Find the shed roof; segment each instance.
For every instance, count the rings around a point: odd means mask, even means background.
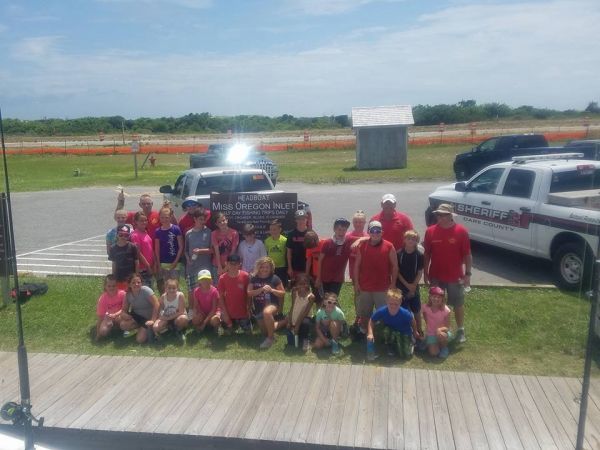
[[[409,105],[395,105],[391,106],[367,107],[352,107],[352,122],[354,128],[367,127],[398,126],[399,125],[413,125],[414,121],[412,113],[412,107]]]

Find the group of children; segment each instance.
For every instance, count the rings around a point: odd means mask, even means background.
[[[287,329],[288,344],[308,351],[311,346],[316,349],[330,347],[333,354],[340,354],[339,340],[350,332],[338,301],[348,262],[352,266],[359,245],[365,238],[366,215],[358,210],[352,219],[354,229],[348,233],[350,221],[340,218],[334,222],[332,239],[320,239],[308,226],[307,212],[299,209],[295,214],[296,228],[284,236],[280,220],[270,223],[269,235],[264,242],[260,241],[252,224],[243,226],[241,242],[236,230],[229,227],[227,217],[221,212],[214,217],[214,230],[206,226],[207,212],[197,202],[185,200],[186,213],[177,226],[170,206],[164,205],[159,212],[160,225],[151,237],[147,230],[148,218],[140,211],[133,216],[133,232],[127,222],[127,212],[119,210],[114,214],[118,225],[107,234],[107,250],[113,265],[113,274],[106,276],[103,293],[98,300],[96,338],[106,337],[113,329],[121,329],[127,337],[134,335],[139,343],[158,338],[166,331],[174,330],[184,342],[187,328],[202,332],[208,328],[220,335],[238,332],[252,334],[255,325],[265,337],[259,348],[266,349],[272,346],[278,330]],[[428,302],[421,307],[419,284],[423,271],[423,256],[418,247],[419,235],[412,230],[405,233],[403,248],[398,251],[399,274],[395,288],[387,291],[387,303],[372,314],[365,330],[355,324],[353,330],[366,334],[368,359],[375,359],[375,342],[390,353],[406,358],[412,356],[415,342],[427,350],[431,356],[448,357],[449,325],[449,310],[445,303],[444,291],[438,287],[430,288]],[[179,279],[184,273],[187,283],[187,296],[180,290]],[[291,295],[291,306],[286,314],[284,302],[288,289]],[[157,279],[158,298],[152,289],[153,278]],[[422,316],[426,323],[426,334],[422,327]]]

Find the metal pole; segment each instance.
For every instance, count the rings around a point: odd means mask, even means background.
[[[32,420],[30,414],[31,407],[30,400],[30,389],[27,354],[24,339],[22,323],[21,304],[21,295],[19,287],[14,238],[11,200],[7,164],[1,108],[0,111],[0,136],[2,148],[3,162],[8,214],[7,221],[9,227],[7,235],[9,237],[10,255],[12,259],[12,265],[16,296],[16,314],[18,338],[18,346],[17,350],[21,404],[25,418],[23,422],[24,428],[24,446],[25,450],[29,450],[34,449],[34,438],[32,428]]]

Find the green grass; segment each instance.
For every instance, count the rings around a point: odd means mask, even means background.
[[[487,288],[473,290],[468,295],[466,310],[468,342],[460,347],[454,347],[449,358],[443,362],[436,359],[418,355],[406,363],[383,356],[375,362],[380,365],[395,365],[413,368],[435,368],[450,370],[568,376],[582,376],[585,338],[590,302],[554,289],[511,289]],[[31,352],[52,352],[115,355],[170,356],[308,362],[365,363],[365,343],[354,343],[349,339],[343,340],[344,354],[334,359],[326,350],[305,355],[285,347],[286,337],[282,332],[273,347],[267,351],[257,350],[262,338],[257,332],[254,336],[237,336],[217,338],[211,333],[189,335],[187,346],[181,346],[174,336],[167,335],[161,344],[137,345],[134,338],[123,338],[119,332],[99,343],[94,342],[95,322],[95,304],[101,290],[101,278],[48,277],[49,290],[47,294],[33,298],[22,307],[27,349]],[[17,345],[14,304],[0,310],[0,350],[13,351]],[[341,296],[341,304],[350,323],[354,318],[350,286],[345,284]],[[596,346],[594,370],[597,376],[600,360],[600,350]]]
[[[138,179],[134,177],[133,157],[129,155],[92,155],[88,156],[66,155],[9,155],[8,160],[11,187],[12,191],[33,191],[96,186],[123,185],[159,186],[174,183],[178,175],[189,166],[189,155],[158,154],[156,167],[146,167],[138,170]],[[452,163],[455,154],[466,146],[431,146],[410,148],[408,158],[408,168],[388,170],[368,170],[360,171],[355,169],[355,150],[312,150],[273,152],[268,154],[280,167],[279,181],[317,183],[392,182],[452,179]],[[141,154],[137,161],[140,168],[145,156]],[[76,169],[80,170],[80,176],[73,176]]]

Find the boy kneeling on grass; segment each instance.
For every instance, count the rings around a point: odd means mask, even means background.
[[[367,346],[367,359],[373,361],[377,356],[374,350],[375,337],[374,339],[374,328],[377,327],[378,341],[381,340],[385,344],[388,356],[392,356],[396,354],[402,358],[406,359],[412,357],[414,350],[414,342],[413,337],[420,338],[419,332],[416,327],[416,322],[412,312],[402,307],[402,292],[398,289],[388,289],[387,294],[386,305],[376,310],[372,315],[368,323]]]

